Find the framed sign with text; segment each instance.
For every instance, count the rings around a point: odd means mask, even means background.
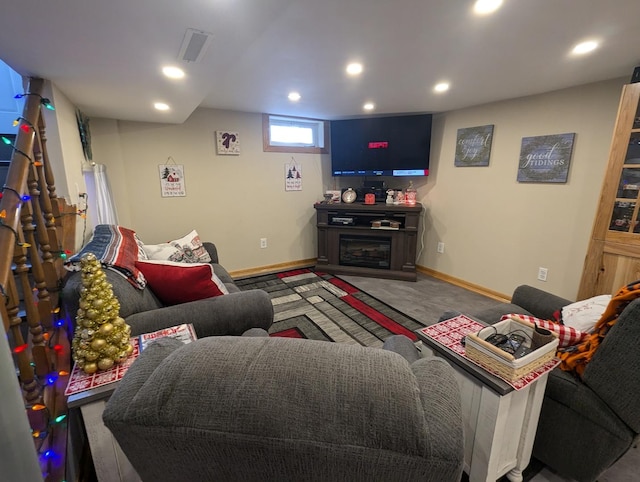
[[[526,137],[522,140],[517,179],[518,182],[559,183],[567,182],[569,167],[574,143],[575,133],[560,134],[531,137]]]
[[[471,166],[488,166],[494,127],[493,125],[487,125],[474,127],[458,129],[454,164],[456,167]]]

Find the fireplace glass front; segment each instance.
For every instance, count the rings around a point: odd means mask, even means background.
[[[339,265],[383,269],[390,269],[391,253],[391,239],[382,237],[361,236],[347,235],[340,235]]]

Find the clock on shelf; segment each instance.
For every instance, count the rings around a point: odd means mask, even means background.
[[[353,203],[356,199],[357,197],[357,193],[351,188],[349,188],[343,192],[342,197],[343,202],[348,203]]]

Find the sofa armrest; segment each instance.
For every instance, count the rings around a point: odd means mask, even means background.
[[[384,340],[383,349],[399,354],[411,364],[421,358],[420,352],[412,341],[407,336],[401,335],[393,335]]]
[[[526,285],[522,285],[515,288],[512,298],[511,303],[519,306],[530,312],[536,317],[542,319],[554,319],[554,313],[572,302],[568,300],[547,292],[531,286]]]
[[[133,336],[185,323],[192,323],[199,338],[224,335],[240,335],[251,328],[261,328],[267,331],[273,322],[273,308],[269,294],[262,290],[248,290],[242,292],[234,293],[161,308],[132,315],[125,319],[131,327]]]
[[[217,249],[214,243],[210,242],[203,242],[203,245],[209,254],[211,258],[211,263],[214,263],[219,264],[219,259]]]
[[[441,460],[461,460],[456,475],[450,480],[459,480],[462,475],[464,455],[464,426],[460,388],[456,378],[455,371],[444,359],[436,357],[424,357],[411,364],[411,369],[417,381],[426,424],[430,431],[432,437],[439,442],[432,445],[432,456]]]

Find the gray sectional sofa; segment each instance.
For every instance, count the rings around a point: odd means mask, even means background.
[[[269,329],[273,322],[273,308],[268,294],[261,290],[253,290],[241,291],[226,270],[219,262],[216,246],[210,242],[203,242],[204,246],[211,257],[211,262],[215,273],[225,285],[230,294],[165,307],[148,286],[141,290],[135,287],[121,275],[109,269],[104,270],[108,280],[112,285],[114,294],[120,303],[120,315],[131,327],[133,336],[185,323],[192,323],[199,338],[210,336],[227,335],[240,335],[251,328]],[[68,274],[61,292],[62,307],[67,315],[73,320],[77,312],[82,284],[80,271]]]

